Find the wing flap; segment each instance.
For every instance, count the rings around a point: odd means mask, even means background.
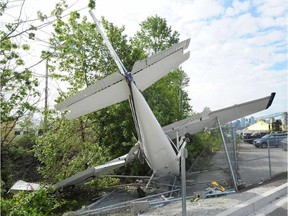
[[[203,130],[216,127],[218,126],[218,118],[221,124],[225,124],[232,121],[255,113],[267,109],[271,105],[275,96],[275,93],[273,93],[269,96],[265,97],[259,99],[236,105],[215,111],[206,113],[202,113],[193,117],[189,117],[185,119],[166,126],[162,128],[171,139],[175,139],[177,136],[178,131],[178,136],[182,136],[188,133],[194,134]]]

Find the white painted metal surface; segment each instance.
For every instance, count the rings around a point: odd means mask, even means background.
[[[184,133],[189,133],[193,134],[210,128],[217,127],[218,122],[216,121],[218,117],[222,125],[232,121],[251,114],[267,109],[271,104],[274,98],[275,94],[273,92],[270,96],[264,97],[259,99],[236,105],[215,111],[211,112],[204,112],[197,115],[193,117],[189,117],[185,119],[163,127],[163,129],[168,136],[172,139],[177,137],[176,130],[180,136],[186,135]]]
[[[63,111],[67,109],[71,111],[66,116],[66,118],[71,119],[93,112],[128,99],[130,94],[126,79],[122,74],[117,72],[108,76],[101,80],[95,82],[94,84],[79,92],[75,95],[67,98],[67,99],[54,107],[58,110]],[[184,53],[184,50],[189,46],[190,38],[171,47],[166,50],[140,61],[138,61],[133,65],[132,73],[134,80],[139,90],[144,90],[167,74],[189,58],[189,52]]]
[[[131,83],[132,91],[137,118],[139,125],[141,137],[140,146],[144,153],[146,157],[147,162],[151,168],[156,173],[161,176],[166,175],[179,175],[179,162],[176,154],[171,145],[169,140],[163,130],[147,103],[143,96],[134,84],[135,83]]]

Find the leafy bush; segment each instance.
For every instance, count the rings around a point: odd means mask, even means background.
[[[188,153],[187,163],[187,167],[188,169],[197,158],[200,154],[204,154],[208,155],[213,153],[221,149],[222,145],[221,137],[220,136],[219,132],[216,131],[218,130],[212,130],[209,132],[201,132],[194,135],[193,136],[193,140],[189,143],[186,146]]]
[[[61,209],[65,209],[65,211],[69,210],[75,203],[75,201],[71,202],[68,202],[63,199],[58,197],[54,194],[51,193],[52,189],[46,188],[42,188],[36,191],[30,192],[20,192],[13,195],[10,199],[8,198],[5,199],[1,197],[1,212],[3,215],[16,216],[32,216],[61,215]]]

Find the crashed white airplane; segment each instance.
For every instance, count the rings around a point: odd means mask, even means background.
[[[134,147],[125,155],[108,162],[106,164],[90,168],[61,181],[54,185],[57,190],[83,183],[96,177],[101,177],[107,173],[130,162],[141,155],[153,171],[153,175],[164,176],[180,176],[180,165],[181,149],[186,145],[174,145],[172,139],[184,137],[186,133],[194,134],[203,130],[216,127],[220,124],[225,124],[236,119],[255,113],[268,108],[272,103],[275,93],[265,97],[238,105],[211,112],[205,111],[195,116],[184,119],[162,128],[147,103],[141,92],[167,74],[189,58],[189,52],[183,52],[189,45],[190,39],[186,40],[175,45],[146,59],[136,62],[133,67],[131,72],[127,71],[108,40],[101,29],[100,24],[91,11],[89,11],[96,24],[98,30],[107,46],[119,69],[120,73],[117,72],[112,74],[70,97],[55,107],[59,111],[71,110],[66,116],[70,120],[128,99],[137,133],[138,141]]]
[[[218,123],[224,124],[236,119],[249,115],[268,108],[272,103],[275,93],[263,98],[219,110],[212,112],[204,112],[192,117],[185,119],[162,128],[147,103],[141,92],[174,69],[189,58],[189,52],[183,52],[189,47],[190,38],[148,58],[135,63],[131,72],[127,71],[103,32],[98,21],[90,10],[98,30],[102,36],[121,73],[114,73],[72,96],[56,106],[59,111],[70,110],[66,117],[72,119],[101,109],[111,105],[129,99],[130,106],[138,137],[138,141],[134,147],[127,154],[100,166],[93,167],[81,172],[55,184],[56,189],[61,189],[79,184],[89,180],[95,177],[100,177],[112,170],[130,162],[141,154],[155,174],[159,176],[167,176],[165,175],[179,176],[180,172],[180,151],[182,146],[178,147],[173,144],[171,140],[177,138],[182,137],[187,133],[193,134],[208,128],[217,127]]]

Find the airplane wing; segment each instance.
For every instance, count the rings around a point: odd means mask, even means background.
[[[74,175],[55,184],[54,186],[56,190],[60,190],[67,187],[72,186],[74,186],[88,181],[91,180],[96,177],[101,177],[107,173],[128,163],[129,163],[136,158],[138,152],[140,147],[138,143],[133,147],[132,147],[128,154],[124,155],[120,157],[110,161],[103,165],[98,166],[90,168],[87,169]]]
[[[218,126],[218,118],[221,125],[222,125],[245,116],[261,111],[270,107],[272,103],[276,93],[272,93],[270,96],[264,97],[259,99],[236,105],[215,111],[205,111],[199,114],[171,124],[163,127],[164,132],[172,139],[175,139],[177,136],[177,131],[179,137],[184,135],[187,133],[194,134],[203,130],[216,127]]]
[[[101,109],[111,105],[125,100],[129,98],[130,92],[124,76],[120,73],[116,72],[101,80],[97,81],[92,85],[83,90],[78,92],[76,95],[69,97],[64,101],[55,106],[56,109],[62,111],[69,109],[71,112],[65,116],[69,119],[73,119],[78,117]],[[189,58],[189,52],[184,53],[184,50],[189,46],[190,38],[169,48],[148,58],[135,63],[131,72],[138,87],[142,91],[157,81],[162,77],[178,66],[183,62]]]

